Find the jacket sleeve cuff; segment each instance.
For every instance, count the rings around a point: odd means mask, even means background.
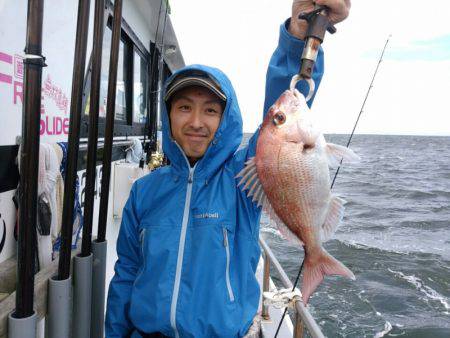
[[[284,51],[287,54],[300,60],[305,44],[305,41],[298,38],[289,33],[288,28],[291,20],[289,17],[280,27],[280,34],[279,38],[278,47]],[[322,47],[319,48],[319,53],[318,58],[323,52]]]

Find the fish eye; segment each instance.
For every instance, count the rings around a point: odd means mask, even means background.
[[[286,122],[286,117],[284,113],[279,112],[275,114],[273,118],[273,123],[276,125],[280,125]]]

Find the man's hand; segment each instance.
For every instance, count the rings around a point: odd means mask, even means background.
[[[328,16],[331,23],[334,24],[338,23],[342,21],[349,15],[349,11],[351,6],[350,0],[315,0],[317,1],[309,0],[294,0],[292,7],[292,15],[290,24],[289,28],[289,32],[296,37],[303,40],[305,36],[307,30],[308,24],[305,20],[298,19],[299,15],[304,12],[311,12],[314,8],[314,3],[328,7]]]

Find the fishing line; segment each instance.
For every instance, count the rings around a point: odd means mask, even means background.
[[[368,89],[357,118],[350,136],[346,145],[347,149],[348,148],[351,142],[353,136],[361,115],[363,111],[365,104],[371,89],[380,64],[381,64],[385,50],[389,41],[391,37],[391,33],[387,39],[384,46],[374,73]],[[332,189],[334,185],[336,179],[341,167],[343,160],[343,158],[341,158],[340,163],[337,169],[332,182],[330,189]]]
[[[368,89],[359,113],[350,136],[347,142],[346,147],[348,148],[350,144],[363,110],[374,81],[376,75],[383,58],[387,45],[391,37],[391,33],[387,39],[384,46],[381,54],[378,61],[375,71],[373,75]],[[304,264],[304,257],[302,263],[300,267],[295,281],[293,286],[292,291],[294,291],[299,280]],[[287,312],[287,307],[286,307],[278,325],[277,330],[273,338],[276,338],[279,332],[282,323]],[[343,161],[343,158],[341,158],[340,163],[335,173],[330,189],[330,191],[333,187]]]

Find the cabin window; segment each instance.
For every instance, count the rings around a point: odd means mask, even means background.
[[[127,94],[126,92],[127,88],[126,79],[127,81],[126,71],[127,71],[125,63],[125,46],[126,42],[122,38],[119,44],[118,62],[116,91],[115,110],[115,120],[127,123]],[[108,84],[109,68],[111,45],[111,41],[112,33],[111,29],[108,25],[104,31],[102,58],[101,82],[100,97],[99,117],[106,117],[107,96]]]
[[[150,104],[155,99],[150,96],[150,65],[152,58],[147,48],[141,41],[126,22],[122,19],[122,25],[119,50],[114,121],[114,137],[148,135],[149,126],[147,123],[151,113]],[[112,7],[108,8],[109,16],[104,29],[101,77],[99,100],[99,138],[104,137],[105,122],[107,106],[109,67],[112,32]],[[83,97],[84,113],[80,134],[81,138],[86,138],[88,134],[89,120],[88,122],[91,81],[91,72],[92,64],[90,64],[87,71]]]
[[[115,108],[115,119],[121,121],[127,121],[127,107],[126,92],[127,86],[125,82],[126,76],[125,77],[126,70],[124,64],[124,42],[120,40],[119,48],[118,61],[117,76]]]
[[[148,107],[147,92],[148,65],[145,60],[138,52],[134,51],[134,56],[133,63],[134,61],[133,84],[133,123],[145,123],[147,118],[147,111]]]

